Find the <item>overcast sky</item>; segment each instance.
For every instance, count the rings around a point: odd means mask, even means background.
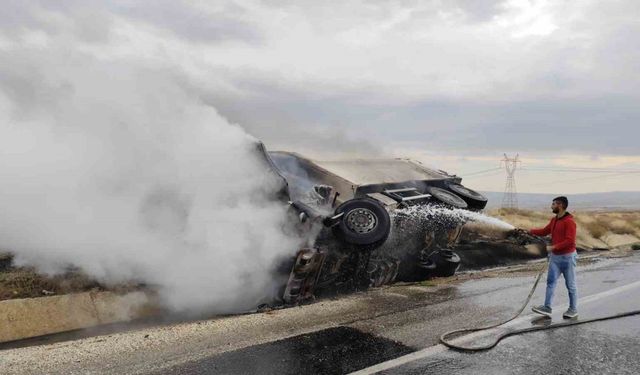
[[[15,71],[23,56],[37,55],[39,49],[53,46],[62,52],[55,63],[68,67],[83,63],[78,54],[109,61],[140,60],[169,74],[197,99],[215,107],[224,118],[237,123],[272,149],[289,149],[326,158],[342,153],[376,156],[409,156],[462,175],[499,166],[503,153],[519,153],[525,167],[590,167],[640,169],[640,75],[640,1],[521,1],[456,0],[444,1],[153,1],[5,1],[0,16],[0,58]],[[521,171],[516,176],[519,191],[559,193],[623,190],[640,190],[640,174],[608,174]],[[25,112],[33,110],[28,105],[31,92],[16,75],[0,72],[0,91],[7,96],[21,96]],[[466,185],[482,190],[502,191],[505,175],[496,173],[465,178]],[[24,75],[38,74],[25,68]]]

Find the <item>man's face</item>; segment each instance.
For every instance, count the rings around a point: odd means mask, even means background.
[[[554,214],[558,214],[562,208],[563,207],[561,203],[557,201],[552,201],[551,207],[552,211]]]

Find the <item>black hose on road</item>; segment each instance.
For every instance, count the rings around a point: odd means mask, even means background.
[[[543,326],[531,327],[512,331],[499,335],[495,341],[486,345],[474,347],[468,347],[454,344],[449,341],[447,337],[455,334],[475,332],[498,327],[507,323],[517,318],[524,310],[530,301],[544,272],[547,270],[548,262],[545,262],[538,274],[531,290],[527,298],[522,306],[514,316],[504,321],[494,324],[480,327],[455,330],[446,332],[440,336],[440,342],[444,345],[452,349],[465,352],[472,352],[485,351],[493,348],[502,340],[507,337],[531,332],[577,325],[626,317],[640,314],[640,310],[636,310],[604,317],[582,320],[570,321]]]

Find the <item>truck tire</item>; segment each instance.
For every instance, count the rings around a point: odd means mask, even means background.
[[[460,258],[457,254],[450,250],[439,250],[434,252],[428,257],[427,262],[429,264],[433,267],[432,275],[438,277],[449,277],[454,275],[460,265]]]
[[[467,202],[459,196],[452,192],[441,188],[435,187],[429,187],[425,190],[438,202],[454,208],[466,209],[468,206]]]
[[[360,198],[347,201],[340,205],[335,212],[336,215],[343,213],[339,223],[333,227],[333,231],[336,236],[347,243],[360,246],[365,246],[370,250],[379,247],[385,242],[389,235],[391,228],[391,224],[389,215],[385,208],[374,200],[367,198]]]
[[[485,208],[487,204],[488,200],[485,196],[480,193],[459,184],[452,183],[452,184],[447,185],[447,188],[462,198],[467,204],[469,209],[481,210]]]

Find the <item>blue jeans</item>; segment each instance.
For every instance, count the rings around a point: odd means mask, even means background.
[[[572,254],[560,255],[551,254],[549,258],[549,263],[547,279],[547,284],[545,300],[545,306],[551,307],[554,295],[555,287],[561,273],[564,276],[566,287],[568,291],[570,304],[571,309],[577,310],[577,299],[576,272],[576,261],[577,255],[575,251]]]

